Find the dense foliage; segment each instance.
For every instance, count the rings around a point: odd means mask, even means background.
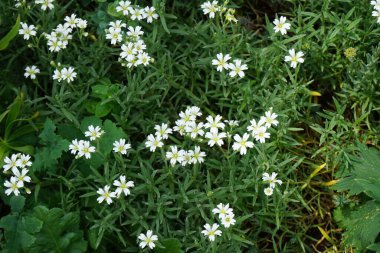
[[[246,1],[242,0],[217,2],[218,8],[213,11],[213,2],[164,0],[132,1],[130,9],[122,7],[129,1],[98,0],[60,1],[1,0],[0,5],[0,131],[1,200],[1,248],[8,252],[264,252],[334,252],[353,249],[359,252],[378,250],[378,231],[379,216],[370,214],[379,210],[377,182],[380,127],[379,16],[380,3],[368,1],[328,0]],[[173,157],[174,146],[178,148],[180,159]],[[363,159],[356,162],[359,148]],[[371,216],[364,224],[360,216]],[[194,132],[197,126],[205,133]],[[371,174],[364,169],[371,165]]]

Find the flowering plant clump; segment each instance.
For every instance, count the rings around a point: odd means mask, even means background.
[[[31,183],[31,178],[32,177],[28,176],[29,168],[32,164],[30,160],[32,156],[24,154],[19,153],[13,154],[9,157],[7,155],[4,159],[3,172],[7,175],[11,173],[12,175],[9,180],[4,181],[4,186],[6,187],[5,194],[9,195],[13,193],[17,197],[21,192],[19,190],[24,189],[27,194],[31,193],[30,189],[26,185],[26,183]]]
[[[97,0],[64,1],[48,0],[1,0],[0,5],[0,157],[3,215],[0,219],[1,249],[5,252],[205,252],[335,252],[377,250],[379,242],[376,211],[380,206],[375,174],[377,166],[374,158],[380,142],[379,47],[380,0],[356,1],[259,1],[239,0],[165,1]],[[372,146],[369,153],[364,146]]]

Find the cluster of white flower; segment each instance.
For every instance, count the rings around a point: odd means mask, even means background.
[[[85,37],[89,34],[83,31],[87,26],[87,21],[80,18],[77,18],[75,14],[70,15],[72,16],[66,16],[64,20],[67,21],[63,24],[64,25],[60,24],[49,34],[45,34],[46,39],[48,40],[47,45],[49,46],[49,50],[52,52],[58,52],[61,50],[66,48],[69,42],[72,38],[73,27],[74,28],[78,28],[80,32],[81,35],[82,33]]]
[[[371,0],[371,5],[373,5],[374,10],[372,12],[372,16],[376,17],[377,19],[377,23],[379,23],[380,25],[380,0],[373,0],[372,2]]]
[[[233,77],[238,76],[241,78],[245,76],[244,70],[247,70],[248,68],[246,64],[242,64],[241,59],[236,59],[232,61],[235,63],[230,63],[228,62],[231,58],[229,54],[223,55],[224,54],[220,53],[218,54],[217,55],[217,59],[213,59],[211,64],[217,66],[217,71],[221,72],[224,70],[223,69],[231,71],[229,73],[230,77]]]
[[[221,203],[220,203],[212,211],[214,215],[217,214],[222,224],[225,228],[229,228],[231,225],[235,225],[236,221],[234,217],[233,209],[229,207],[229,202],[225,205]],[[215,240],[215,236],[221,236],[222,232],[221,230],[218,230],[219,226],[217,223],[212,224],[214,225],[206,224],[204,226],[205,230],[202,231],[202,235],[203,234],[208,237],[210,241],[214,241]]]
[[[177,163],[181,164],[183,166],[200,163],[200,164],[204,162],[204,158],[207,154],[205,152],[201,151],[199,146],[195,146],[194,150],[178,150],[177,146],[170,146],[171,151],[167,151],[166,153],[166,157],[169,161],[170,159],[170,163],[173,167]]]
[[[221,15],[225,13],[225,18],[227,22],[233,22],[237,23],[237,21],[238,21],[234,15],[235,13],[235,9],[225,7],[228,2],[226,0],[223,5],[219,5],[218,1],[211,1],[213,2],[207,1],[200,5],[204,14],[205,15],[209,15],[209,18],[215,18],[215,14],[219,11]]]
[[[118,198],[120,197],[122,193],[126,196],[130,195],[130,188],[134,188],[134,182],[132,181],[126,181],[126,177],[124,175],[120,175],[119,180],[114,180],[113,185],[117,187],[115,191],[114,192],[110,191],[110,187],[111,186],[107,185],[103,188],[99,188],[97,192],[100,196],[97,199],[98,203],[103,203],[101,202],[106,201],[108,205],[112,203],[113,201],[112,199],[116,197]]]
[[[44,11],[48,9],[52,10],[54,7],[53,2],[55,1],[53,0],[35,0],[36,5],[37,4],[40,4],[41,5],[41,9]]]
[[[273,193],[274,188],[275,188],[277,182],[280,186],[282,183],[282,181],[277,179],[276,180],[277,173],[273,172],[270,176],[268,173],[264,173],[262,179],[265,183],[269,183],[269,187],[268,187],[264,189],[264,193],[268,196],[271,196]]]
[[[81,158],[79,157],[85,156],[86,160],[91,158],[91,153],[95,152],[96,151],[94,146],[91,146],[90,142],[88,141],[75,139],[72,142],[69,146],[69,150],[70,150],[72,154],[76,155],[76,159]],[[93,141],[101,137],[105,132],[98,126],[96,126],[90,125],[85,133],[85,137],[89,137],[90,141]],[[113,143],[113,151],[116,153],[126,154],[127,150],[131,148],[131,144],[125,142],[127,141],[124,138],[117,140]]]
[[[30,183],[31,179],[27,174],[30,170],[26,169],[32,165],[32,163],[30,160],[31,157],[28,155],[19,153],[15,154],[10,157],[4,157],[4,166],[3,164],[4,173],[8,173],[8,170],[11,170],[12,174],[13,174],[10,179],[5,181],[4,186],[9,188],[5,190],[5,195],[9,195],[12,193],[17,196],[20,194],[20,189],[23,188],[25,189],[26,193],[31,194],[30,189],[26,188],[24,183]]]
[[[288,51],[289,55],[287,56],[285,56],[284,61],[286,62],[290,62],[292,68],[296,68],[298,64],[299,63],[303,63],[305,59],[301,58],[305,55],[304,54],[302,51],[300,51],[296,53],[295,50],[296,49],[291,49]],[[291,24],[286,22],[286,17],[282,16],[281,15],[280,19],[276,19],[273,21],[274,25],[275,25],[273,29],[274,29],[275,33],[279,32],[283,35],[287,34],[287,30],[289,30],[291,26]]]
[[[65,67],[61,69],[55,69],[54,72],[53,76],[53,80],[57,80],[59,82],[63,81],[67,81],[68,83],[72,82],[77,75],[77,73],[75,72],[73,67],[69,67],[67,68]]]
[[[72,155],[73,154],[77,156],[74,157],[77,159],[83,156],[85,156],[86,160],[91,158],[91,153],[95,152],[96,150],[94,146],[91,146],[90,142],[88,141],[75,139],[72,142],[69,146],[69,150],[70,150]],[[99,126],[93,127],[95,126],[91,125],[88,127],[88,131],[85,132],[85,136],[90,138],[91,141],[95,140],[101,136],[104,132]]]
[[[22,35],[25,40],[29,40],[31,36],[32,37],[36,36],[36,30],[37,28],[33,25],[28,25],[27,23],[21,22],[20,21],[21,27],[19,30],[19,34]]]
[[[106,39],[112,40],[110,44],[115,45],[120,42],[122,42],[124,37],[124,42],[121,46],[122,51],[120,54],[119,60],[123,66],[127,66],[129,68],[135,67],[139,65],[147,66],[152,60],[148,53],[145,52],[146,48],[145,42],[140,38],[144,33],[140,25],[135,27],[129,26],[126,33],[122,31],[122,28],[126,28],[126,24],[119,20],[114,21],[116,22],[110,22],[109,25],[110,26],[106,31]]]
[[[36,74],[39,74],[40,73],[40,69],[38,68],[34,65],[30,66],[28,66],[25,68],[25,72],[24,74],[25,78],[31,77],[29,78],[32,79],[32,80],[36,78]]]
[[[129,15],[131,20],[140,20],[138,21],[145,19],[148,23],[152,23],[154,19],[158,19],[159,15],[155,12],[155,8],[152,6],[153,7],[148,7],[142,8],[138,5],[134,5],[132,6],[130,1],[119,1],[117,8],[116,6],[116,11],[118,12],[122,12],[123,16],[127,16]]]
[[[185,135],[199,142],[206,142],[211,147],[224,145],[224,139],[232,137],[230,132],[224,132],[227,123],[232,128],[239,125],[238,121],[234,120],[222,120],[222,116],[218,115],[214,117],[209,114],[206,118],[206,122],[196,122],[198,116],[203,115],[198,106],[187,107],[184,113],[182,110],[179,114],[180,119],[176,120],[174,128],[170,128],[168,124],[156,125],[155,127],[156,133],[148,135],[145,145],[152,153],[158,148],[162,148],[164,144],[163,140],[168,139],[170,134],[174,131],[179,133],[181,136]],[[255,144],[248,139],[252,136],[257,141],[264,144],[266,140],[270,138],[269,128],[273,125],[277,127],[278,123],[276,119],[278,115],[272,112],[272,107],[269,111],[265,112],[265,116],[261,116],[257,123],[255,119],[250,121],[251,125],[246,128],[249,132],[242,135],[236,134],[233,136],[234,142],[232,146],[233,150],[240,152],[241,155],[245,155],[248,148],[252,148]],[[170,146],[170,151],[166,151],[166,156],[172,166],[178,163],[183,166],[190,164],[203,163],[206,153],[201,151],[199,146],[195,146],[194,150],[178,150],[178,146]]]

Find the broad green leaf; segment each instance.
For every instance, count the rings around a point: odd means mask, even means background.
[[[49,118],[45,122],[43,130],[39,136],[41,140],[40,143],[44,147],[37,149],[32,166],[33,171],[48,171],[55,172],[57,168],[58,160],[61,156],[63,152],[69,149],[70,142],[55,134],[56,127],[53,122]]]
[[[12,28],[0,41],[0,51],[3,50],[7,48],[11,40],[15,39],[14,38],[18,33],[20,22],[20,15],[18,15],[15,25]]]
[[[25,204],[25,197],[21,196],[12,196],[10,200],[10,205],[13,213],[14,212],[21,212]]]
[[[112,121],[108,120],[107,119],[104,123],[104,130],[105,132],[100,139],[101,152],[105,155],[109,154],[113,148],[113,143],[121,138],[125,138],[126,136],[122,129],[116,126]]]
[[[62,209],[56,208],[51,209],[41,206],[36,206],[33,213],[36,218],[44,222],[40,232],[36,236],[36,240],[33,246],[29,252],[33,253],[42,252],[54,252],[77,253],[86,252],[87,248],[87,242],[83,238],[83,232],[79,228],[79,213],[65,213]]]

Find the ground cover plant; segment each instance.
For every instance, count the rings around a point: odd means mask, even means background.
[[[0,4],[0,165],[2,169],[0,189],[1,203],[1,248],[5,252],[253,252],[379,252],[379,158],[380,114],[379,68],[380,1],[314,0],[262,1],[194,1],[34,0],[2,0]]]

